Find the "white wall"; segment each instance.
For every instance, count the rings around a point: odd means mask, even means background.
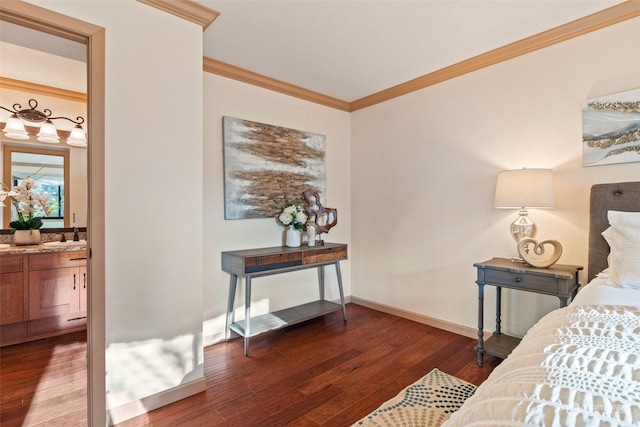
[[[640,18],[630,20],[442,83],[352,114],[352,295],[365,299],[474,328],[477,324],[477,289],[473,264],[495,257],[510,257],[515,254],[515,244],[508,232],[509,224],[518,215],[516,211],[494,209],[492,205],[497,173],[505,169],[542,167],[554,169],[557,204],[556,210],[530,210],[530,216],[539,226],[538,239],[556,238],[564,245],[564,253],[559,262],[587,266],[588,197],[590,186],[595,183],[640,180],[640,163],[592,167],[581,167],[581,102],[586,99],[640,87]],[[557,298],[513,291],[505,295],[506,332],[522,334],[544,313],[558,306]],[[487,287],[485,329],[494,331],[494,287]]]
[[[202,189],[202,27],[136,1],[72,1],[58,2],[34,0],[35,4],[102,27],[106,29],[105,181],[106,193],[106,314],[108,407],[117,407],[203,377],[202,326],[202,236],[203,214]]]
[[[228,295],[229,275],[221,271],[221,251],[277,246],[283,245],[283,227],[277,223],[275,218],[264,219],[224,220],[223,138],[222,117],[229,116],[279,126],[322,134],[326,136],[326,194],[321,195],[324,206],[338,209],[338,224],[323,238],[328,242],[350,243],[351,207],[350,173],[350,118],[348,113],[308,102],[209,73],[204,73],[204,165],[204,270],[204,310],[206,343],[213,343],[223,338],[224,324]],[[315,300],[318,296],[317,277],[315,270],[307,270],[255,279],[252,289],[252,315]],[[327,299],[339,299],[333,268],[329,267],[326,273]],[[341,263],[345,293],[350,295],[350,261]],[[236,298],[239,319],[244,317],[244,292],[239,292]]]

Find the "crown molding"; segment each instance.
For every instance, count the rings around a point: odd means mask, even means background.
[[[527,38],[504,46],[450,66],[379,92],[352,102],[350,106],[352,111],[356,111],[427,87],[531,52],[601,29],[635,17],[640,16],[640,0],[631,0]]]
[[[354,101],[348,102],[281,81],[208,57],[203,58],[203,71],[219,75],[347,112],[356,111],[445,81],[549,46],[640,16],[640,0],[630,0],[604,10],[527,38],[496,49]],[[218,12],[190,0],[137,0],[144,3],[203,26],[203,31],[219,16]],[[33,83],[0,77],[0,87],[62,98],[74,101],[87,102],[86,94]],[[10,20],[3,12],[3,19]]]
[[[259,74],[212,58],[204,57],[203,62],[203,67],[204,71],[233,79],[302,99],[333,108],[349,112],[350,110],[350,104],[346,101],[341,100],[306,89]]]
[[[190,0],[137,0],[140,2],[156,8],[171,14],[195,23],[202,26],[204,32],[215,19],[219,16],[219,12],[194,1]]]
[[[634,18],[640,16],[640,0],[630,0],[604,10],[516,42],[504,46],[395,86],[351,102],[344,101],[261,75],[208,57],[204,57],[204,70],[216,74],[230,78],[345,111],[353,112],[445,81],[564,41]]]
[[[0,77],[0,88],[8,89],[42,95],[54,97],[73,101],[87,103],[87,97],[86,93],[79,92],[43,85],[4,77]]]

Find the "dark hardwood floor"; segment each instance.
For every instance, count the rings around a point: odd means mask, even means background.
[[[82,426],[87,425],[87,388],[86,332],[77,332],[56,337],[0,348],[0,423],[1,427],[36,426],[59,427]]]
[[[307,426],[348,426],[365,416],[405,387],[435,368],[476,384],[483,382],[500,360],[486,355],[484,367],[477,367],[474,349],[475,340],[349,303],[347,307],[348,322],[343,322],[340,311],[287,328],[252,338],[249,358],[243,355],[241,339],[206,347],[204,354],[207,391],[116,425],[120,427],[147,426],[258,426],[262,427]],[[78,426],[86,424],[86,401],[84,372],[86,368],[84,338],[76,335],[56,338],[2,349],[0,367],[0,421],[3,426]]]

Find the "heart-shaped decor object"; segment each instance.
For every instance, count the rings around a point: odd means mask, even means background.
[[[545,268],[550,266],[557,262],[562,254],[562,247],[559,241],[549,239],[538,242],[531,238],[525,238],[518,243],[517,248],[519,254],[525,262],[534,267]],[[553,248],[553,253],[545,255],[545,245],[551,245]]]

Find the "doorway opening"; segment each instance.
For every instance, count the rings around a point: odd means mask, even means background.
[[[87,290],[87,307],[88,317],[86,338],[87,344],[87,419],[89,425],[106,425],[105,370],[104,283],[105,279],[104,260],[104,139],[105,33],[103,28],[24,2],[3,2],[0,6],[0,19],[4,28],[6,23],[14,24],[27,30],[32,30],[82,44],[86,50],[87,86],[87,120],[90,125],[88,132],[89,145],[87,149],[87,216],[86,220],[87,234],[87,279],[90,284]]]

